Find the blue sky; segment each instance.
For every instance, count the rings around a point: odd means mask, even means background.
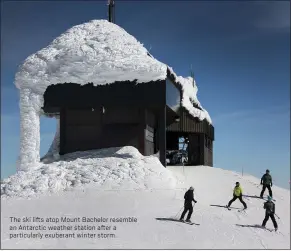
[[[275,183],[283,187],[289,187],[290,173],[290,2],[274,2],[198,1],[142,1],[130,2],[116,1],[116,23],[138,39],[156,58],[172,67],[178,75],[189,76],[191,64],[198,87],[198,97],[204,108],[208,110],[214,122],[216,138],[214,145],[214,166],[239,172],[244,167],[244,172],[260,177],[267,168],[271,170]],[[46,46],[55,38],[72,26],[94,19],[107,19],[107,6],[105,1],[18,1],[2,1],[1,26],[2,38],[1,73],[1,176],[6,177],[14,173],[19,150],[19,120],[18,91],[14,85],[14,78],[18,65],[29,55]],[[41,118],[41,155],[47,151],[55,132],[56,122],[52,119]]]

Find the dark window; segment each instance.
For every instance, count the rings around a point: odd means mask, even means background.
[[[180,92],[178,88],[168,79],[166,81],[166,103],[168,107],[169,107],[176,112],[177,112],[180,107]]]
[[[205,140],[205,147],[208,147],[207,142],[208,144],[207,140],[207,136],[206,135],[204,136],[205,138],[204,142]]]
[[[205,147],[206,147],[210,149],[212,148],[212,140],[205,135]]]

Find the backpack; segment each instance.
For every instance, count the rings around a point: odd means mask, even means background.
[[[267,213],[274,213],[275,209],[274,211],[275,207],[275,204],[274,203],[270,201],[271,202],[265,202],[265,208]]]

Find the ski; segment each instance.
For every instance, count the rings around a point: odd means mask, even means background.
[[[246,213],[246,211],[245,211],[246,209],[239,209],[236,211],[241,212],[245,212]],[[231,210],[232,209],[226,206],[226,207],[230,212]]]
[[[277,228],[277,230],[268,228],[266,227],[264,227],[260,225],[256,225],[257,227],[266,231],[272,232],[276,232],[275,233],[283,235]]]
[[[201,224],[195,223],[189,223],[185,222],[185,224],[192,225],[199,225]]]
[[[190,225],[199,225],[201,224],[191,222],[181,221],[179,222],[184,223]]]
[[[267,201],[267,198],[265,197],[262,198],[260,197],[262,199],[266,201]],[[272,201],[276,202],[276,200],[272,198]]]
[[[261,228],[267,231],[272,232],[273,232],[277,234],[279,234],[283,236],[285,236],[282,232],[277,229],[278,230],[267,228],[263,228],[263,227]]]
[[[276,229],[271,229],[262,227],[261,229],[266,230],[264,231],[274,232],[278,232],[274,230]]]
[[[242,212],[246,213],[246,209],[239,209],[238,212]]]

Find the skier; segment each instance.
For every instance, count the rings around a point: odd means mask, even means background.
[[[237,198],[238,198],[243,205],[244,205],[244,209],[247,209],[247,205],[246,204],[243,200],[242,197],[242,189],[239,182],[236,182],[236,186],[234,188],[233,193],[233,197],[229,202],[227,206],[228,210],[230,206]]]
[[[266,188],[268,188],[270,198],[271,196],[272,198],[272,189],[271,191],[272,183],[272,178],[270,174],[269,175],[270,171],[267,169],[265,174],[262,176],[261,181],[261,185],[263,185],[262,190],[260,196],[260,198],[263,198],[263,194],[264,194]]]
[[[188,211],[189,211],[187,217],[186,222],[191,222],[190,219],[193,212],[192,200],[194,203],[198,203],[197,202],[194,198],[194,188],[191,186],[187,192],[185,193],[184,198],[185,199],[184,204],[184,210],[180,218],[180,221],[184,221],[184,217],[187,212]]]
[[[273,223],[275,230],[276,232],[278,228],[278,226],[274,216],[275,212],[275,205],[272,200],[272,197],[270,196],[268,196],[268,201],[264,203],[264,209],[266,209],[265,213],[265,217],[262,224],[262,227],[265,228],[265,226],[270,217]]]

